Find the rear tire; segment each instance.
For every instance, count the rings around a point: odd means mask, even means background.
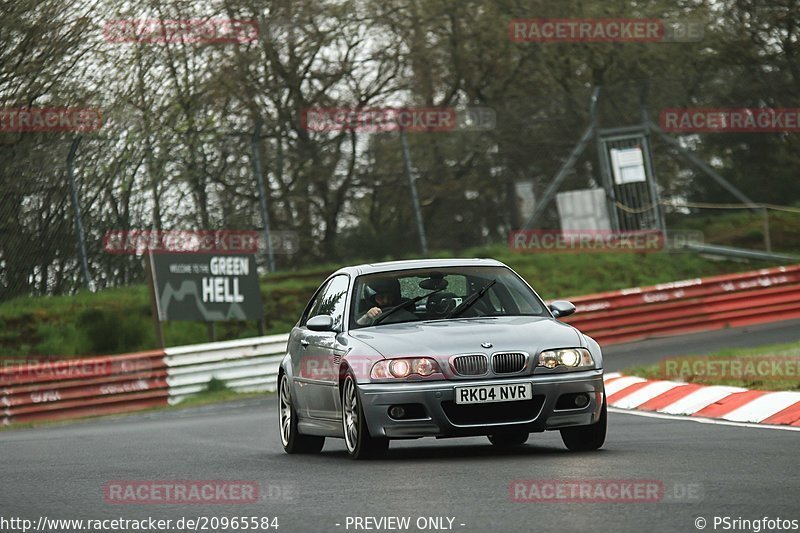
[[[278,399],[278,412],[280,436],[283,447],[286,453],[291,454],[306,454],[319,453],[324,445],[325,437],[312,436],[300,434],[297,425],[297,416],[291,401],[291,391],[289,379],[286,374],[282,374],[279,380]]]
[[[359,397],[356,382],[352,373],[348,372],[342,387],[342,418],[345,442],[348,455],[354,459],[364,459],[381,457],[386,454],[390,440],[384,437],[378,438],[370,436]]]
[[[590,425],[567,428],[560,430],[563,442],[570,451],[592,451],[597,450],[603,446],[605,440],[607,428],[607,406],[604,398],[602,406],[600,417],[596,423]]]
[[[527,432],[517,431],[519,432],[500,433],[488,436],[489,441],[495,446],[501,448],[519,446],[525,444],[529,437],[529,433]]]

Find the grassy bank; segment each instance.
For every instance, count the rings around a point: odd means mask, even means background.
[[[721,385],[763,390],[800,391],[800,376],[798,372],[800,365],[800,342],[794,343],[770,345],[752,348],[725,349],[707,356],[685,357],[662,360],[659,364],[633,367],[622,371],[623,374],[658,380],[663,379],[708,385]]]
[[[765,220],[762,212],[753,212],[745,210],[721,213],[717,210],[702,210],[702,213],[690,215],[673,215],[668,218],[668,228],[675,230],[693,230],[702,232],[706,243],[756,250],[765,250]],[[769,239],[773,252],[800,254],[800,213],[770,210],[768,214]]]
[[[150,349],[155,346],[148,293],[144,284],[107,290],[96,293],[81,292],[75,295],[18,299],[0,304],[0,357],[20,357],[35,355],[84,355],[111,354]],[[627,254],[622,253],[564,254],[515,254],[503,246],[470,250],[457,257],[493,257],[510,265],[547,299],[580,295],[589,293],[760,268],[770,265],[763,262],[749,263],[710,260],[688,253]],[[289,331],[321,280],[341,265],[330,264],[296,272],[282,272],[263,277],[261,285],[268,334]],[[167,345],[174,346],[208,341],[205,323],[170,322],[163,325]],[[255,323],[229,322],[217,325],[218,341],[258,335]],[[434,253],[433,257],[454,257],[453,253]]]

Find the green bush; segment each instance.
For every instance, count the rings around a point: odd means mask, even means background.
[[[77,320],[77,326],[84,339],[86,352],[93,354],[107,354],[120,353],[145,349],[148,336],[147,320],[139,314],[131,313],[125,314],[120,311],[97,308],[89,308],[80,313]]]
[[[52,323],[39,323],[36,328],[36,337],[39,341],[34,348],[34,353],[42,355],[51,355],[58,356],[73,355],[81,353],[83,349],[83,340],[80,333],[77,329],[74,324],[57,325]]]
[[[213,376],[209,381],[206,386],[205,391],[211,393],[229,390],[229,388],[224,380],[219,379]]]

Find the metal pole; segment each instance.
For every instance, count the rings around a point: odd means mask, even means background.
[[[84,235],[84,231],[82,226],[80,209],[74,176],[73,165],[75,155],[82,136],[78,136],[73,139],[67,158],[67,173],[72,205],[74,210],[75,228],[81,262],[81,267],[84,280],[87,289],[93,291],[91,280],[89,274]]]
[[[665,218],[659,195],[657,183],[650,144],[648,124],[650,120],[646,105],[647,97],[649,93],[649,81],[643,81],[640,94],[640,120],[644,129],[643,140],[643,152],[647,175],[647,179],[652,202],[655,210],[655,221],[657,229],[662,231],[666,231],[666,227]]]
[[[610,218],[611,230],[620,231],[619,211],[617,204],[616,194],[614,187],[613,177],[610,172],[610,163],[608,153],[607,142],[597,131],[595,134],[595,145],[597,154],[598,168],[602,185],[606,193],[606,204]]]
[[[262,122],[260,118],[257,118],[252,139],[253,163],[256,180],[258,186],[260,210],[263,224],[268,258],[268,264],[269,272],[275,272],[275,264],[271,237],[270,228],[266,198],[266,188],[264,183],[262,174],[259,147],[259,140],[261,133]]]
[[[562,183],[566,178],[569,172],[573,167],[596,131],[596,107],[600,90],[600,86],[594,86],[590,101],[590,125],[584,132],[579,142],[573,149],[568,158],[559,170],[557,174],[546,190],[541,200],[536,206],[533,212],[523,227],[523,229],[530,229],[536,224],[543,214],[544,210],[554,197]]]
[[[555,177],[546,190],[542,198],[525,224],[523,229],[530,229],[536,224],[543,214],[545,209],[555,196],[559,188],[578,159],[585,149],[593,135],[595,130],[594,125],[590,125],[585,131],[579,142],[575,147]]]
[[[749,209],[754,212],[758,212],[758,206],[748,197],[703,161],[680,145],[678,141],[672,138],[657,126],[652,120],[648,120],[647,125],[649,130],[653,131],[663,140],[673,147],[677,149],[680,154],[691,163],[708,175],[739,200],[746,204]]]
[[[161,323],[161,314],[159,306],[159,296],[157,293],[157,284],[153,264],[152,251],[148,250],[145,256],[145,269],[151,302],[151,314],[153,318],[154,331],[157,347],[163,349],[165,345],[163,329]]]
[[[770,232],[769,215],[768,210],[765,206],[763,209],[763,217],[764,233],[765,247],[767,252],[772,253],[771,237]]]
[[[423,255],[428,255],[428,250],[424,226],[415,183],[415,178],[412,173],[410,154],[404,129],[400,133],[405,172],[408,182],[412,200],[419,237],[421,250]]]
[[[660,199],[653,162],[651,158],[652,153],[649,139],[649,135],[645,134],[642,138],[642,148],[647,175],[648,186],[654,209],[654,216],[657,230],[666,231],[665,219]]]

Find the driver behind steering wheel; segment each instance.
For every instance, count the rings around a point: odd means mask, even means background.
[[[367,287],[374,293],[366,299],[371,307],[366,313],[356,320],[356,323],[363,326],[371,325],[383,312],[402,303],[400,282],[396,279],[377,279],[373,281],[367,282]],[[403,322],[411,320],[417,320],[417,316],[411,312],[405,309],[399,309],[387,318],[386,323],[393,322]]]

